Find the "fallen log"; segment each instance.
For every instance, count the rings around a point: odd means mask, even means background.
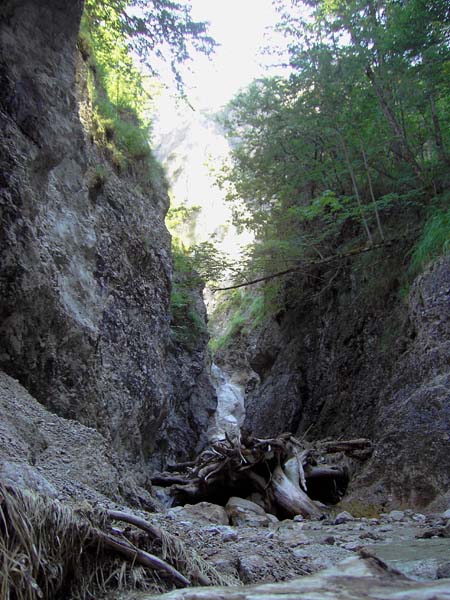
[[[157,540],[162,543],[167,539],[167,534],[164,534],[162,530],[144,519],[133,514],[112,510],[108,510],[106,513],[109,518],[113,520],[128,523],[146,532],[152,539]],[[196,583],[206,586],[211,585],[211,579],[205,574],[201,573],[199,569],[195,569],[195,575]],[[171,544],[178,546],[176,554],[182,559],[177,559],[183,564],[180,566],[185,566],[186,559],[183,555],[181,544],[180,545],[176,539]],[[174,568],[169,565],[172,570]],[[172,571],[168,571],[170,575]],[[178,581],[182,581],[179,578]]]
[[[136,515],[115,511],[99,511],[87,503],[76,508],[35,492],[25,491],[4,483],[0,478],[0,538],[2,566],[0,580],[0,598],[53,598],[66,597],[62,590],[71,590],[74,597],[112,597],[123,582],[129,583],[132,589],[145,588],[156,583],[164,589],[189,586],[193,584],[210,585],[236,585],[240,581],[232,576],[223,575],[180,539]],[[122,521],[138,528],[127,527],[123,530],[112,525],[111,521]]]
[[[318,518],[322,514],[318,507],[307,495],[300,487],[297,478],[297,483],[291,479],[281,467],[277,466],[274,471],[272,481],[272,485],[275,498],[278,504],[288,515],[292,517],[297,515],[301,515],[308,518]]]
[[[337,502],[345,490],[348,480],[348,470],[345,464],[336,465],[324,463],[325,455],[341,453],[353,457],[358,453],[371,451],[371,442],[366,439],[318,442],[314,445],[299,441],[290,433],[283,433],[277,437],[266,439],[255,438],[243,435],[213,442],[189,467],[183,464],[184,473],[168,473],[156,474],[152,479],[153,484],[170,486],[171,493],[180,504],[205,501],[216,502],[225,501],[233,495],[248,495],[255,491],[262,493],[271,512],[284,516],[302,515],[311,518],[318,518],[324,511],[314,500]],[[312,489],[312,498],[308,489],[309,484]]]

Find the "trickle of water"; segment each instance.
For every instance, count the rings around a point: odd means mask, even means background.
[[[217,407],[213,422],[208,431],[208,436],[211,441],[225,439],[225,433],[232,439],[238,437],[240,429],[244,421],[245,416],[244,395],[242,388],[235,384],[231,383],[230,379],[217,365],[213,364],[211,370],[213,383],[217,394]]]

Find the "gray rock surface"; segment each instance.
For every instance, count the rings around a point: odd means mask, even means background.
[[[205,525],[210,524],[225,525],[229,525],[229,519],[224,507],[207,502],[201,502],[192,506],[188,504],[183,507],[172,508],[168,514],[179,520],[183,520],[191,522],[197,525]]]
[[[49,497],[64,500],[99,502],[106,505],[115,502],[124,503],[126,494],[131,500],[133,492],[138,495],[138,491],[131,479],[128,481],[123,466],[105,438],[94,429],[86,427],[75,421],[63,419],[52,414],[27,393],[25,389],[15,380],[0,371],[0,478],[2,482],[13,486],[38,492]],[[127,492],[125,488],[127,482],[129,487]]]
[[[230,520],[230,523],[235,526],[262,527],[267,527],[272,522],[262,507],[252,501],[237,497],[231,497],[224,508]]]
[[[269,436],[291,430],[302,436],[307,430],[309,439],[367,437],[376,441],[375,452],[365,468],[360,460],[350,463],[352,478],[349,499],[394,508],[400,505],[424,507],[433,502],[436,510],[447,508],[450,482],[450,290],[450,257],[443,257],[418,277],[412,286],[407,303],[399,294],[399,281],[404,269],[402,258],[409,246],[398,244],[393,252],[363,255],[340,267],[340,276],[329,286],[314,293],[314,282],[320,276],[325,283],[336,273],[328,268],[311,273],[316,279],[308,279],[306,275],[286,281],[281,296],[283,309],[248,340],[239,338],[229,351],[231,364],[238,353],[258,373],[261,383],[247,393],[245,426],[257,436]],[[222,365],[227,363],[227,352],[221,356]]]
[[[125,459],[147,465],[150,460],[159,465],[166,459],[188,459],[198,446],[214,405],[214,395],[207,373],[204,335],[192,349],[181,348],[171,337],[169,310],[172,273],[169,235],[163,222],[168,203],[165,185],[156,178],[146,181],[139,174],[145,167],[139,164],[119,174],[108,162],[106,152],[94,145],[88,131],[91,111],[86,88],[85,65],[75,49],[82,2],[58,0],[5,0],[0,7],[0,57],[8,57],[0,61],[0,368],[21,382],[30,393],[59,416],[77,420],[102,432]],[[95,175],[99,168],[104,173],[100,182]]]

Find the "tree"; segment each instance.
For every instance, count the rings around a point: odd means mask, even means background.
[[[108,22],[111,29],[111,43],[115,38],[125,36],[130,50],[134,51],[140,59],[155,76],[158,72],[157,60],[169,61],[180,88],[182,84],[179,66],[191,58],[192,53],[197,51],[209,55],[217,44],[207,33],[207,23],[193,20],[191,16],[191,7],[187,0],[177,2],[170,0],[86,0],[85,9],[94,27]],[[111,28],[113,13],[119,17]]]
[[[450,71],[450,10],[447,2],[418,0],[277,0],[280,17],[278,28],[286,35],[290,60],[290,74],[284,78],[268,78],[255,82],[231,102],[221,120],[233,145],[231,164],[222,172],[220,183],[227,188],[229,200],[241,199],[245,206],[236,210],[236,221],[255,230],[257,240],[250,252],[250,262],[256,272],[263,274],[281,270],[299,259],[332,255],[347,228],[360,246],[365,237],[368,245],[385,240],[384,211],[404,211],[413,203],[420,210],[449,185],[448,166],[450,146],[450,95],[447,82]]]

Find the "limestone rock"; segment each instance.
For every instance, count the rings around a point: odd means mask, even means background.
[[[170,238],[163,222],[169,201],[164,183],[155,177],[152,181],[138,176],[139,166],[120,173],[107,161],[105,149],[95,146],[89,131],[91,114],[86,81],[88,67],[76,50],[78,31],[83,2],[58,0],[2,0],[0,15],[0,55],[8,59],[0,62],[0,368],[15,378],[40,402],[60,416],[79,421],[102,432],[122,457],[148,467],[151,460],[158,466],[166,459],[187,460],[196,451],[216,401],[209,381],[206,354],[207,334],[197,338],[189,349],[180,344],[172,337],[169,314],[172,274]],[[200,315],[204,315],[200,288],[196,296]],[[104,173],[101,183],[96,182],[95,173],[100,167]]]
[[[345,511],[339,513],[334,520],[334,524],[337,525],[349,522],[354,520],[354,518],[349,512]]]
[[[227,513],[224,508],[218,505],[207,502],[201,502],[194,505],[187,505],[173,509],[171,509],[170,513],[176,515],[177,519],[185,519],[201,525],[209,524],[228,525],[229,521]]]
[[[84,426],[74,421],[64,419],[52,414],[27,393],[17,381],[0,372],[0,477],[3,482],[24,489],[38,492],[53,498],[68,500],[84,500],[106,504],[112,501],[123,501],[122,488],[125,478],[125,474],[120,461],[113,451],[105,438],[95,430]],[[139,506],[136,483],[130,479],[127,486],[131,501]]]
[[[388,515],[391,520],[396,521],[401,521],[405,519],[405,512],[398,510],[392,510]]]
[[[248,500],[236,497],[231,497],[225,507],[226,512],[232,525],[236,526],[259,527],[267,527],[272,521],[268,517],[263,508],[257,504]]]
[[[344,267],[338,280],[328,289],[324,289],[318,302],[313,302],[314,293],[303,278],[293,275],[280,292],[286,307],[273,320],[267,319],[250,341],[245,361],[259,374],[260,383],[246,395],[246,426],[258,437],[273,436],[283,431],[296,431],[301,436],[307,429],[310,439],[368,436],[376,441],[374,453],[366,465],[356,461],[351,466],[352,474],[348,499],[391,508],[406,505],[416,509],[425,507],[447,493],[450,486],[450,455],[448,451],[450,414],[450,374],[448,368],[450,357],[450,296],[447,289],[450,276],[450,257],[442,257],[417,278],[412,286],[407,308],[398,293],[398,284],[404,270],[403,256],[407,253],[411,242],[404,242],[391,251],[381,252],[376,262],[371,263],[371,276],[364,279],[367,258],[355,259]],[[335,272],[327,267],[315,270],[315,275],[328,282]]]
[[[450,580],[450,561],[448,561],[441,563],[438,567],[436,573],[436,578],[439,579],[449,578]]]

